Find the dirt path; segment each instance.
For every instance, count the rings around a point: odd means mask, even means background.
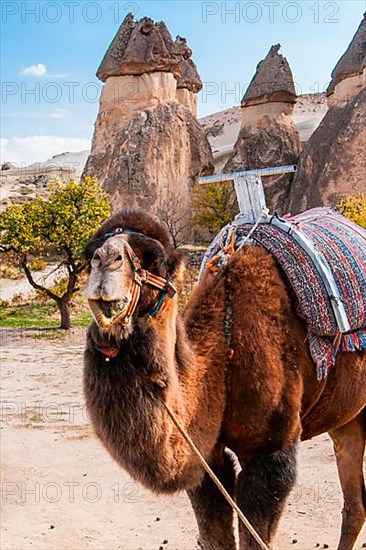
[[[14,296],[20,294],[25,298],[29,297],[33,293],[35,292],[33,288],[28,281],[25,276],[14,280],[4,279],[0,279],[0,300],[11,301]],[[48,264],[44,270],[35,272],[33,274],[34,280],[38,283],[50,287],[54,282],[62,273],[61,269],[54,272],[58,264],[54,263],[55,264]]]
[[[52,333],[40,333],[31,338],[27,332],[2,331],[1,372],[2,376],[1,471],[2,476],[1,549],[28,549],[159,550],[191,550],[196,548],[196,524],[185,494],[174,497],[156,497],[130,479],[128,475],[116,465],[94,437],[85,413],[81,387],[83,336],[82,331],[54,341],[49,339]],[[331,445],[326,434],[301,445],[298,482],[286,506],[286,510],[280,526],[276,550],[290,549],[335,548],[340,527],[342,500]],[[365,530],[358,540],[355,549],[361,548],[366,539]]]

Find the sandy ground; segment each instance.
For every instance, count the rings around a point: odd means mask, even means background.
[[[82,370],[83,330],[52,340],[52,332],[33,333],[3,330],[1,334],[2,343],[1,364],[2,413],[1,418],[2,522],[1,550],[39,549],[150,550],[195,549],[197,536],[195,521],[185,493],[174,497],[157,497],[131,480],[127,474],[117,466],[101,446],[94,436],[84,409],[81,382]],[[279,550],[292,549],[335,548],[340,527],[342,500],[331,443],[325,434],[301,445],[298,482],[288,501],[275,548]],[[366,539],[365,529],[354,548],[361,548]]]

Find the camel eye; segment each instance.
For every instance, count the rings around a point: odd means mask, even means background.
[[[118,255],[115,259],[115,261],[121,261],[122,260],[122,256],[120,255]]]

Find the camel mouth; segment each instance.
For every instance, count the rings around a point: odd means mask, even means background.
[[[97,300],[93,299],[88,300],[89,307],[94,318],[97,323],[100,327],[104,329],[108,329],[124,316],[126,315],[129,304],[128,296],[120,300],[107,301],[100,299]]]

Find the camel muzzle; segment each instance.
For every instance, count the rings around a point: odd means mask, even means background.
[[[124,317],[127,323],[126,316],[130,302],[129,298],[126,297],[118,301],[107,301],[100,299],[97,300],[93,299],[88,300],[89,307],[95,320],[100,327],[104,329],[109,329],[119,320]]]

